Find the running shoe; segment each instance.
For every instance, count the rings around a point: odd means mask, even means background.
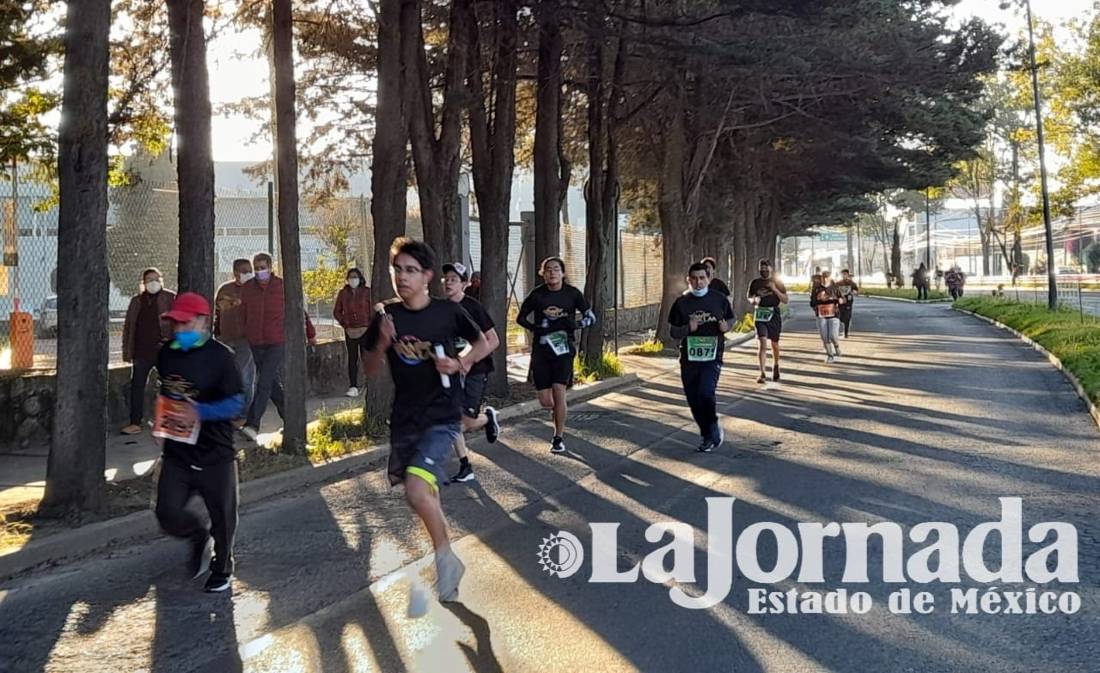
[[[724,430],[719,422],[717,425],[717,440],[712,443],[712,448],[719,448],[723,445],[724,441]]]
[[[564,453],[566,449],[563,438],[560,436],[555,436],[552,441],[551,449],[550,449],[552,453]]]
[[[449,480],[452,482],[466,482],[474,480],[475,476],[469,463],[461,464],[459,471]]]
[[[713,441],[709,439],[703,439],[699,445],[697,446],[696,451],[702,453],[709,453],[713,451],[714,445]]]
[[[490,406],[486,406],[485,411],[488,421],[485,427],[485,432],[486,438],[489,443],[494,443],[500,435],[500,428],[497,410]]]
[[[204,585],[204,591],[208,593],[216,593],[226,591],[231,587],[232,575],[225,573],[212,573]]]
[[[436,586],[438,597],[441,602],[453,602],[458,600],[459,585],[465,572],[465,566],[454,553],[448,550],[437,553],[436,560],[437,581]]]
[[[778,366],[774,366],[773,369],[773,381],[778,382],[780,381],[780,369]]]
[[[825,361],[827,364],[831,364],[835,362],[835,359],[833,355],[828,355]]]
[[[351,398],[358,397],[360,392],[357,386],[351,386],[347,391],[344,396]]]
[[[190,562],[190,568],[192,579],[196,579],[205,573],[209,570],[213,554],[213,540],[209,533],[203,531],[192,540],[192,548]]]
[[[758,385],[759,384],[764,384],[766,381],[766,376],[762,373],[757,380]]]
[[[257,429],[247,425],[246,425],[241,428],[242,434],[249,439],[254,442],[258,442],[258,431]]]

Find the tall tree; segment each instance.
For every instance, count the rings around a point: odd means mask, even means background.
[[[536,5],[538,32],[537,97],[534,148],[534,202],[535,224],[535,257],[538,262],[550,256],[558,256],[560,252],[560,206],[567,183],[563,184],[563,166],[560,155],[560,126],[562,122],[562,64],[563,46],[559,0],[543,0]]]
[[[408,124],[425,238],[442,260],[461,260],[458,202],[458,183],[461,160],[460,151],[462,114],[465,106],[469,29],[465,24],[469,21],[471,0],[451,0],[447,27],[446,58],[442,86],[441,109],[437,112],[426,50],[422,0],[410,0],[413,6],[402,15],[402,40],[406,94],[408,98]],[[433,285],[439,286],[441,274]]]
[[[517,37],[519,32],[516,0],[498,0],[484,19],[480,21],[472,5],[467,22],[470,32],[469,117],[474,185],[479,208],[481,236],[481,301],[500,330],[507,324],[508,288],[508,236],[516,127]],[[494,394],[505,394],[508,389],[506,348],[498,348],[493,355],[495,368],[489,383]],[[482,26],[491,29],[485,32],[492,42],[482,46]],[[486,67],[486,61],[492,63],[492,68]]]
[[[390,270],[389,252],[393,240],[405,233],[407,202],[407,151],[408,137],[403,72],[402,25],[416,20],[418,12],[415,0],[379,0],[377,15],[377,101],[371,172],[371,211],[373,223],[374,249],[372,268],[372,299],[380,301],[394,296]],[[391,378],[384,372],[368,385],[365,397],[366,418],[386,418],[392,401],[393,391]]]
[[[303,296],[300,249],[298,175],[293,44],[292,0],[273,0],[273,43],[275,66],[276,145],[278,186],[278,214],[280,245],[284,285],[286,351],[285,379],[292,384],[285,387],[284,425],[282,448],[284,452],[304,455],[306,448],[306,388],[303,384],[307,379]]]
[[[167,0],[170,35],[170,49],[176,132],[178,140],[179,222],[179,247],[178,282],[180,291],[194,291],[212,300],[214,285],[214,175],[212,153],[211,108],[206,53],[206,39],[203,25],[205,0]]]
[[[109,58],[110,0],[85,0],[68,3],[66,30],[62,112],[59,135],[60,206],[58,228],[58,257],[63,260],[80,260],[80,264],[61,264],[58,273],[58,380],[65,383],[57,387],[53,429],[42,511],[95,510],[101,505],[104,488],[108,349],[107,332],[109,288],[106,247],[108,149],[107,110]]]

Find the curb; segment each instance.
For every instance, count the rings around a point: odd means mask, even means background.
[[[1077,377],[1068,369],[1064,365],[1059,358],[1029,337],[1013,328],[993,319],[968,310],[952,307],[954,311],[973,317],[1011,333],[1035,350],[1046,357],[1053,366],[1062,373],[1070,383],[1081,400],[1085,402],[1090,415],[1100,429],[1100,409],[1091,400]]]
[[[883,296],[864,294],[860,294],[860,298],[898,302],[923,305],[926,304],[953,303],[955,300],[948,298],[924,300],[923,301],[904,298]]]
[[[0,580],[43,564],[57,565],[63,560],[84,555],[115,543],[150,538],[159,534],[159,526],[151,509],[137,512],[50,535],[37,540],[33,539],[17,551],[0,556]],[[272,498],[294,490],[325,481],[344,473],[356,472],[387,455],[390,446],[386,443],[338,458],[317,466],[304,466],[240,484],[239,504],[243,506]],[[575,387],[567,392],[567,402],[575,404],[636,384],[640,379],[635,372],[620,377]],[[503,421],[529,415],[542,409],[537,399],[501,408],[498,418]]]

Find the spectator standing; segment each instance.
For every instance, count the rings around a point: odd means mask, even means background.
[[[142,272],[141,291],[131,298],[124,321],[122,339],[122,351],[123,361],[131,364],[130,403],[129,424],[121,429],[122,435],[140,434],[144,413],[145,390],[149,374],[155,366],[161,345],[175,337],[172,324],[161,321],[161,315],[170,310],[176,294],[163,288],[162,276],[158,269],[151,267]]]
[[[371,299],[371,292],[361,271],[357,268],[350,268],[347,273],[345,286],[338,293],[335,302],[334,317],[338,324],[344,329],[347,354],[349,388],[346,394],[349,397],[357,397],[360,391],[358,385],[360,354],[366,351],[364,337],[373,313]]]

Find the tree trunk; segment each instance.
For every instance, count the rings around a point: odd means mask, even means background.
[[[502,344],[493,354],[494,369],[489,382],[489,391],[503,397],[508,391],[507,361],[508,253],[509,215],[514,167],[514,145],[516,129],[516,99],[517,65],[516,46],[519,32],[516,0],[499,0],[492,4],[495,45],[492,68],[485,68],[482,61],[478,20],[471,5],[469,21],[471,55],[468,81],[470,106],[469,115],[474,184],[481,220],[481,302],[496,325]],[[485,102],[490,93],[493,97],[490,116]],[[489,73],[488,83],[483,77]]]
[[[559,159],[561,112],[562,61],[563,42],[560,27],[559,0],[545,0],[537,4],[536,11],[539,30],[539,50],[537,70],[537,99],[534,150],[535,257],[538,264],[547,257],[560,255],[560,210],[563,194],[562,165]]]
[[[592,311],[602,322],[612,304],[612,247],[616,226],[614,210],[618,187],[617,150],[615,135],[616,106],[618,90],[625,68],[625,46],[621,37],[618,42],[610,93],[604,98],[604,41],[594,39],[589,42],[587,102],[588,107],[589,179],[586,195],[586,281],[585,288]],[[604,345],[604,326],[601,324],[585,330],[583,338],[584,361],[589,368],[595,368],[602,356]]]
[[[748,287],[751,282],[753,275],[752,270],[749,264],[750,254],[748,243],[747,229],[751,226],[747,218],[747,199],[743,195],[735,199],[732,217],[733,229],[732,238],[734,261],[731,279],[734,284],[731,288],[735,317],[739,319],[747,313],[750,305],[747,298]]]
[[[425,52],[420,0],[411,0],[416,9],[402,14],[402,48],[405,56],[406,92],[408,99],[409,136],[411,141],[426,242],[432,247],[441,263],[461,259],[457,187],[460,167],[461,116],[465,103],[465,78],[467,67],[469,29],[465,24],[469,17],[470,0],[452,0],[448,33],[446,71],[438,138],[436,132],[436,117]],[[432,288],[441,290],[441,274],[437,273]]]
[[[395,296],[391,278],[389,254],[392,241],[405,233],[407,202],[407,143],[408,137],[402,56],[403,24],[406,15],[411,15],[413,21],[419,20],[416,0],[381,0],[378,20],[378,87],[371,173],[371,212],[373,223],[372,299],[380,302]],[[392,381],[384,361],[383,368],[375,378],[368,382],[365,397],[365,418],[370,419],[383,419],[388,417],[394,393]]]
[[[58,259],[81,262],[58,265],[58,316],[57,377],[65,384],[57,386],[53,427],[42,512],[95,511],[101,506],[104,489],[108,344],[107,334],[109,286],[106,245],[108,146],[107,111],[111,9],[109,0],[87,0],[67,4],[63,90],[58,162],[60,200],[58,226]]]
[[[890,272],[893,276],[898,287],[904,287],[904,280],[901,276],[901,263],[900,234],[897,222],[895,222],[893,232],[890,259]]]
[[[661,225],[663,254],[662,259],[663,282],[661,303],[656,330],[656,339],[667,345],[673,344],[667,319],[673,304],[685,289],[685,277],[690,258],[690,230],[686,225],[683,188],[683,171],[686,142],[683,111],[678,99],[672,103],[676,106],[664,135],[661,170],[658,182],[658,214]]]
[[[196,292],[212,300],[215,274],[214,269],[214,176],[211,133],[211,109],[206,58],[206,41],[203,28],[204,0],[168,0],[171,68],[174,95],[175,129],[178,140],[179,228],[178,290]]]
[[[282,452],[303,455],[306,451],[306,394],[308,378],[306,364],[304,314],[299,231],[298,169],[296,139],[295,82],[293,52],[292,0],[273,0],[273,36],[276,71],[276,118],[277,134],[275,139],[278,162],[278,209],[279,233],[285,291],[285,382],[284,426]]]

